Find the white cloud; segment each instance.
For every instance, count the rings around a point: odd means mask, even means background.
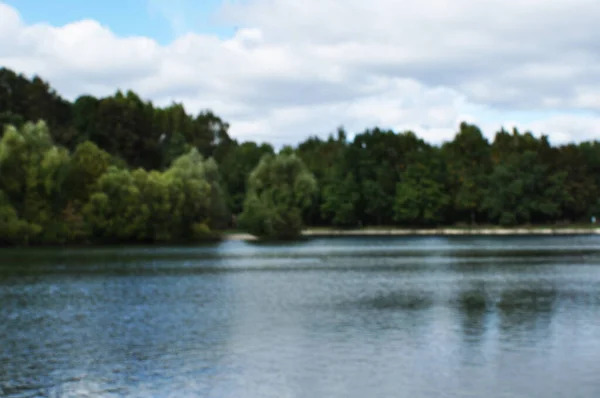
[[[595,138],[600,131],[600,88],[596,83],[600,77],[599,57],[600,30],[596,23],[600,16],[600,2],[589,0],[491,0],[487,2],[427,0],[303,0],[250,0],[226,3],[219,17],[240,28],[233,37],[222,39],[212,35],[190,33],[190,22],[183,20],[182,7],[162,8],[160,0],[151,0],[151,9],[161,11],[181,35],[166,46],[146,37],[118,37],[97,21],[80,20],[64,26],[26,25],[14,9],[0,2],[0,64],[28,74],[38,73],[69,98],[85,93],[104,95],[130,88],[160,104],[181,100],[191,112],[209,108],[231,123],[231,133],[235,138],[266,140],[279,144],[294,143],[312,134],[333,132],[340,124],[353,133],[378,124],[383,128],[412,129],[432,143],[451,138],[460,120],[478,122],[491,138],[502,123],[510,129],[513,120],[523,128],[547,134],[556,142]],[[531,118],[542,110],[547,110],[539,119]],[[519,110],[521,119],[511,117]],[[583,116],[576,112],[589,111]]]

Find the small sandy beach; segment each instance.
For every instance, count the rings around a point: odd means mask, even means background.
[[[328,229],[307,229],[301,234],[305,237],[324,237],[347,236],[480,236],[539,235],[600,235],[600,228],[547,228],[537,227],[526,228],[447,228],[419,229],[371,228],[346,230]],[[249,233],[240,233],[235,233],[223,236],[225,240],[232,240],[253,241],[258,239]]]
[[[237,240],[248,241],[252,241],[257,239],[256,237],[250,234],[246,233],[235,233],[233,234],[228,234],[223,236],[224,241],[225,240]]]
[[[317,237],[334,236],[409,236],[414,235],[437,236],[468,236],[472,235],[476,236],[501,235],[593,235],[600,234],[600,228],[551,228],[534,227],[530,228],[446,228],[424,229],[385,229],[381,228],[348,230],[322,229],[308,229],[303,232],[303,236],[313,236]]]

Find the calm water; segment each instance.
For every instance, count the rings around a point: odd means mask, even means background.
[[[600,398],[600,237],[495,237],[491,238],[375,238],[323,239],[289,245],[263,245],[233,242],[202,248],[144,248],[0,250],[0,396],[11,397],[266,397],[482,397]]]

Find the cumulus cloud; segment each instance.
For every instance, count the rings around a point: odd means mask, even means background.
[[[600,2],[589,0],[490,0],[485,2],[432,0],[303,0],[250,0],[226,3],[219,12],[220,19],[240,28],[229,38],[190,32],[188,21],[180,21],[181,10],[165,15],[182,33],[167,46],[145,37],[118,37],[98,21],[80,20],[64,26],[26,25],[16,10],[0,2],[0,64],[29,74],[38,73],[70,98],[85,93],[105,95],[128,87],[161,104],[180,100],[192,112],[210,108],[231,123],[231,134],[238,139],[268,140],[276,144],[295,143],[309,135],[330,133],[341,124],[353,133],[376,125],[386,128],[412,129],[430,142],[451,139],[461,119],[479,123],[490,137],[502,125],[520,127],[549,135],[555,143],[594,138],[600,131],[600,97],[598,57]],[[526,114],[545,110],[542,118],[532,120]],[[161,10],[159,0],[150,0],[155,10]],[[526,117],[512,119],[515,110]],[[483,117],[472,110],[487,109]]]

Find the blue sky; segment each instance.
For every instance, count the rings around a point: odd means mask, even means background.
[[[225,26],[218,24],[214,15],[224,0],[107,0],[101,1],[75,0],[2,0],[17,9],[27,24],[42,23],[49,23],[55,26],[59,26],[87,18],[96,20],[102,24],[107,26],[116,34],[120,36],[140,35],[153,38],[163,44],[167,43],[178,36],[182,30],[214,34],[221,36],[229,35],[233,31],[232,27]],[[176,27],[176,19],[180,20],[180,26]]]

